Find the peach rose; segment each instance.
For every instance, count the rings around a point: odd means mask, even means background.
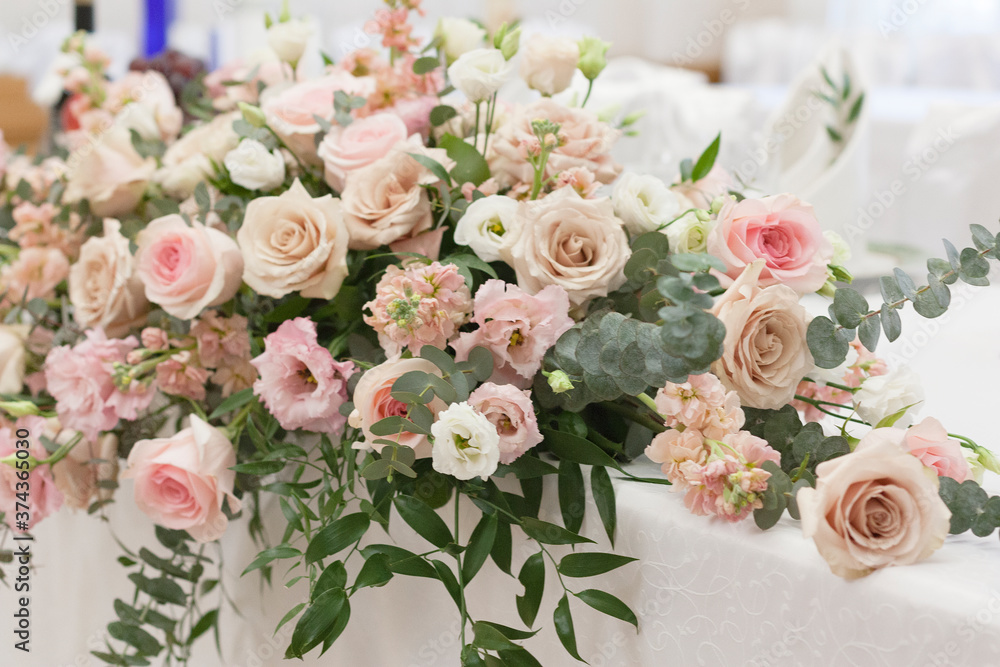
[[[726,265],[728,278],[736,279],[747,265],[758,259],[766,261],[760,277],[761,286],[784,284],[802,295],[821,289],[827,278],[827,265],[832,261],[833,247],[824,235],[811,205],[802,202],[792,195],[784,194],[762,198],[727,202],[719,212],[717,224],[709,235],[706,252],[720,258]]]
[[[758,279],[764,267],[764,260],[752,262],[716,302],[711,311],[726,327],[723,355],[710,368],[727,389],[737,391],[743,406],[766,409],[778,409],[793,399],[799,381],[813,369],[813,359],[806,343],[806,332],[809,322],[808,314],[798,302],[798,295],[784,284],[761,288]]]
[[[137,442],[130,453],[122,479],[135,479],[134,490],[136,505],[156,523],[170,529],[185,530],[198,542],[210,542],[222,536],[229,521],[221,508],[228,497],[230,512],[238,512],[242,503],[232,494],[236,474],[228,468],[236,464],[235,449],[222,430],[211,426],[196,415],[191,415],[191,426],[168,438],[149,439]]]
[[[398,143],[407,139],[408,135],[406,123],[393,113],[382,113],[354,121],[346,128],[334,127],[325,137],[318,150],[318,155],[324,164],[326,182],[335,190],[343,191],[347,173],[365,166],[383,157]]]
[[[63,198],[66,203],[75,203],[85,199],[89,202],[91,212],[100,217],[116,217],[132,212],[144,194],[147,183],[152,177],[157,165],[153,158],[142,158],[132,145],[130,135],[123,127],[113,126],[107,131],[76,149],[67,160],[67,183]]]
[[[366,97],[375,92],[375,81],[369,76],[357,77],[338,69],[320,78],[296,83],[268,97],[262,106],[268,124],[294,153],[307,163],[319,166],[323,163],[318,157],[314,137],[322,129],[315,116],[320,117],[330,122],[334,120],[334,95],[339,90],[353,96]]]
[[[433,219],[430,203],[424,186],[438,180],[425,167],[399,150],[393,150],[382,158],[367,166],[349,173],[342,196],[344,218],[350,237],[350,249],[374,249],[401,239],[415,236],[431,227]]]
[[[74,307],[74,319],[84,328],[102,328],[112,337],[124,336],[129,329],[142,323],[149,308],[144,292],[144,288],[136,272],[135,262],[129,250],[129,241],[120,232],[120,221],[113,219],[104,219],[104,237],[90,237],[82,247],[79,259],[69,270],[69,298]]]
[[[145,288],[146,298],[174,317],[187,320],[196,317],[204,308],[224,303],[233,297],[240,286],[243,270],[243,258],[235,241],[223,232],[206,226],[195,220],[190,227],[180,215],[173,214],[153,220],[138,235],[136,240],[138,247],[135,259],[138,275]]]
[[[25,342],[29,332],[29,325],[0,325],[0,394],[20,394],[23,388],[26,365],[26,355]]]
[[[631,253],[622,221],[615,216],[610,199],[582,199],[570,186],[558,190],[540,200],[521,203],[518,213],[519,224],[505,234],[499,251],[501,258],[514,268],[520,287],[531,294],[537,294],[547,285],[558,285],[565,289],[573,306],[578,306],[595,297],[605,296],[625,283],[623,268]]]
[[[238,146],[240,138],[232,128],[233,121],[241,117],[239,111],[218,115],[211,122],[196,126],[168,147],[162,158],[162,168],[157,171],[154,179],[164,190],[167,194],[178,199],[184,199],[192,195],[198,183],[202,182],[214,174],[213,160],[216,164],[221,164],[227,154]]]
[[[517,109],[510,120],[502,125],[491,142],[490,161],[491,171],[502,186],[509,187],[519,183],[531,183],[534,173],[522,150],[522,142],[530,142],[535,138],[531,125],[533,120],[548,119],[561,125],[559,133],[564,142],[550,154],[545,173],[546,178],[575,167],[582,167],[594,173],[596,179],[603,184],[611,184],[623,168],[613,160],[610,152],[621,133],[599,119],[595,113],[584,109],[568,107],[548,98],[544,98],[528,106]]]
[[[343,218],[341,202],[330,195],[313,198],[297,179],[290,188],[279,197],[261,197],[249,202],[237,239],[243,256],[245,282],[258,293],[277,298],[296,291],[309,298],[331,299],[336,295],[347,273],[346,256],[349,240]]]
[[[963,453],[963,448],[957,440],[948,437],[947,431],[938,420],[929,417],[905,431],[903,447],[916,457],[926,466],[934,470],[939,477],[944,476],[951,477],[959,482],[975,479],[971,468]]]
[[[349,425],[362,430],[366,442],[377,451],[381,451],[383,445],[372,442],[380,437],[372,434],[370,429],[373,424],[389,416],[405,416],[407,411],[406,405],[390,396],[393,384],[400,376],[412,371],[423,371],[440,377],[441,373],[437,366],[422,358],[400,359],[398,354],[364,373],[356,385],[353,395],[354,408],[348,420]],[[385,437],[415,450],[417,458],[431,457],[431,444],[425,435],[404,432],[398,436]],[[426,405],[435,416],[447,407],[438,397]]]
[[[950,512],[938,494],[938,481],[917,458],[909,454],[902,445],[906,432],[896,428],[874,429],[863,437],[853,453],[817,465],[817,487],[800,489],[796,497],[801,515],[803,532],[806,537],[811,537],[833,573],[846,578],[857,578],[885,566],[910,564],[924,559],[943,544],[950,527]]]

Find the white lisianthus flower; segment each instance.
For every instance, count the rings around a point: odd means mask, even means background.
[[[694,211],[689,211],[666,227],[664,232],[668,238],[671,251],[677,253],[701,253],[706,252],[708,236],[717,223],[706,216],[701,217]]]
[[[431,425],[431,432],[434,439],[432,451],[432,465],[436,471],[464,480],[472,479],[477,476],[485,480],[497,469],[500,454],[498,433],[495,426],[482,414],[478,412],[465,401],[451,405],[437,416],[437,420]]]
[[[576,41],[567,37],[559,37],[536,34],[529,39],[522,50],[520,74],[529,87],[548,96],[560,93],[568,88],[576,71],[580,55],[579,47]]]
[[[623,220],[628,231],[633,236],[658,229],[662,225],[676,218],[685,208],[686,201],[682,197],[670,190],[668,186],[659,179],[651,175],[643,175],[629,172],[622,175],[614,187],[611,197],[616,216]]]
[[[224,158],[224,164],[233,182],[250,190],[271,190],[282,184],[285,178],[285,160],[278,151],[270,151],[260,142],[250,139],[244,139],[237,148],[230,151]]]
[[[823,232],[824,237],[830,242],[833,247],[833,255],[830,264],[838,266],[846,266],[852,256],[851,248],[840,234],[832,230],[827,230]]]
[[[273,24],[267,31],[267,40],[270,47],[283,62],[295,63],[302,57],[308,40],[313,33],[313,28],[308,22],[298,19],[292,19],[288,21]]]
[[[918,375],[908,367],[902,367],[892,371],[885,375],[871,377],[863,381],[860,388],[853,396],[855,408],[860,417],[875,426],[883,419],[909,406],[923,402],[924,392]],[[903,415],[894,425],[904,429],[913,423],[913,410]]]
[[[449,62],[453,62],[465,53],[482,46],[483,42],[487,35],[486,31],[474,22],[466,19],[450,17],[440,18],[435,35],[441,38],[442,48]]]
[[[479,48],[467,52],[461,56],[448,68],[447,73],[452,84],[474,103],[488,100],[509,78],[512,67],[499,50],[493,49]]]
[[[487,262],[501,260],[499,252],[505,234],[515,229],[519,222],[517,215],[518,202],[510,197],[498,195],[491,195],[472,202],[456,226],[454,236],[456,243],[470,247],[479,258]]]

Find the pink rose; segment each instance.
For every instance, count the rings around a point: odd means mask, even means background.
[[[138,249],[136,254],[137,274],[144,285],[147,299],[160,306],[169,314],[180,319],[192,319],[207,307],[223,304],[233,297],[241,284],[243,269],[243,258],[237,243],[225,233],[193,220],[190,227],[180,215],[173,214],[153,220],[137,236]]]
[[[440,376],[441,372],[436,365],[422,358],[412,358],[402,359],[397,356],[391,358],[364,373],[355,388],[353,398],[355,408],[348,420],[351,426],[362,430],[366,443],[378,452],[384,445],[373,442],[383,437],[415,450],[417,458],[431,457],[431,445],[426,436],[407,432],[391,436],[375,436],[370,430],[372,425],[388,416],[405,416],[407,412],[407,405],[391,397],[392,386],[399,377],[411,371],[420,371]],[[427,406],[434,417],[448,406],[436,396]]]
[[[762,198],[727,202],[719,212],[717,225],[709,234],[706,250],[726,263],[728,278],[736,279],[745,267],[758,258],[766,261],[760,279],[762,287],[782,283],[803,295],[821,289],[827,278],[827,266],[833,255],[833,246],[824,236],[812,207],[787,194]]]
[[[536,139],[531,126],[532,120],[547,119],[560,124],[559,136],[564,140],[551,154],[546,166],[545,177],[551,177],[560,172],[576,167],[582,167],[594,173],[595,178],[602,184],[610,184],[621,171],[621,166],[612,159],[611,150],[621,133],[599,119],[595,113],[584,109],[569,107],[548,98],[544,98],[515,111],[510,121],[501,126],[491,143],[490,160],[491,170],[501,185],[509,187],[519,183],[531,183],[534,171],[522,151],[522,144]]]
[[[242,504],[233,494],[235,473],[228,468],[236,464],[235,449],[222,430],[214,427],[192,414],[190,427],[180,431],[171,437],[138,441],[133,447],[121,478],[133,478],[136,505],[157,524],[174,530],[185,530],[198,542],[210,542],[222,536],[228,524],[228,519],[222,509],[224,501],[228,499],[230,512],[238,512]]]
[[[318,156],[323,160],[325,171],[325,180],[334,190],[343,191],[347,173],[370,164],[383,157],[398,143],[406,140],[409,135],[405,123],[394,114],[384,113],[353,121],[346,129],[336,125],[325,137],[318,150]]]
[[[330,122],[334,121],[334,96],[337,91],[342,91],[350,95],[368,98],[375,90],[374,80],[370,77],[355,77],[345,72],[336,70],[320,78],[296,83],[266,99],[262,106],[269,126],[277,133],[291,150],[304,161],[318,166],[322,164],[317,155],[313,137],[323,129],[314,117],[318,116]]]
[[[430,128],[430,111],[440,104],[440,99],[434,94],[411,97],[406,97],[397,100],[393,106],[385,109],[385,113],[390,113],[400,118],[406,126],[409,135],[418,134],[426,136]]]
[[[45,518],[56,512],[63,504],[63,495],[54,482],[50,465],[35,466],[29,473],[26,479],[20,479],[16,468],[12,465],[0,464],[0,512],[4,513],[7,525],[18,532],[26,532],[16,528],[17,514],[26,510],[16,504],[25,502],[25,482],[30,491],[27,495],[28,530]],[[37,460],[44,460],[48,455],[40,440],[45,428],[45,420],[36,416],[26,416],[18,419],[14,424],[0,427],[0,458],[12,457],[21,447],[17,447],[17,443],[27,441],[29,445],[26,451]],[[30,433],[27,438],[20,438],[17,434],[22,428]]]
[[[950,511],[938,495],[938,477],[927,475],[925,466],[902,447],[907,432],[897,428],[880,428],[871,431],[861,439],[854,452],[819,464],[816,470],[818,481],[815,489],[803,487],[796,496],[801,515],[803,534],[812,539],[833,573],[849,579],[863,576],[878,568],[915,563],[926,558],[943,544],[950,528]]]
[[[906,430],[902,443],[904,448],[919,459],[924,465],[934,470],[939,477],[946,476],[961,482],[974,479],[971,468],[963,453],[963,448],[957,440],[948,437],[947,431],[938,420],[929,417]]]
[[[329,351],[317,343],[316,324],[307,318],[298,318],[282,323],[277,330],[265,338],[265,352],[251,361],[260,373],[260,379],[253,383],[254,393],[262,399],[270,412],[286,430],[303,429],[309,431],[335,434],[342,431],[346,418],[340,414],[340,408],[347,400],[347,380],[357,370],[352,362],[336,362]]]
[[[487,381],[470,394],[467,403],[485,416],[496,429],[499,437],[500,463],[505,464],[511,463],[527,451],[541,442],[543,438],[538,427],[537,419],[530,397],[530,391],[525,391],[508,384],[499,385]]]
[[[514,285],[492,279],[486,281],[476,292],[472,322],[479,326],[475,331],[461,334],[452,344],[458,360],[466,360],[472,348],[479,346],[489,349],[493,354],[495,365],[491,381],[527,386],[540,368],[545,354],[575,322],[568,316],[569,298],[565,290],[558,285],[549,285],[533,296]]]
[[[133,211],[144,194],[147,183],[152,177],[157,164],[152,157],[144,158],[138,154],[132,145],[129,132],[122,127],[114,126],[95,139],[77,148],[68,159],[67,185],[63,197],[64,202],[72,204],[87,199],[92,213],[99,217],[119,217]]]

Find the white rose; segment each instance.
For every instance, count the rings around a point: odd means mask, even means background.
[[[472,102],[481,102],[490,98],[506,81],[510,74],[511,66],[499,50],[482,48],[469,51],[458,58],[447,70],[450,82]]]
[[[527,42],[522,52],[520,71],[520,75],[531,88],[549,96],[562,92],[570,85],[580,57],[579,47],[576,41],[567,37],[554,37],[535,34]]]
[[[160,128],[157,123],[154,109],[135,102],[131,102],[125,105],[116,117],[116,123],[127,130],[135,130],[144,140],[157,140],[161,138]]]
[[[154,180],[161,185],[168,195],[182,200],[192,195],[198,183],[203,181],[214,173],[213,160],[217,162],[223,160],[227,153],[238,145],[240,138],[232,128],[233,121],[240,118],[240,112],[235,111],[217,116],[209,123],[196,126],[167,148],[162,160],[163,167],[155,173]]]
[[[863,381],[861,387],[853,396],[856,411],[861,418],[873,425],[877,424],[883,419],[907,407],[922,402],[925,397],[919,376],[911,369],[905,366],[894,370],[885,375],[871,377]],[[909,411],[894,424],[898,427],[907,428],[913,421],[913,416]]]
[[[25,371],[26,357],[24,343],[29,328],[25,325],[0,325],[0,394],[19,394],[22,390]]]
[[[313,33],[313,27],[305,21],[297,19],[293,19],[285,22],[273,24],[267,31],[268,44],[271,48],[282,61],[295,64],[302,56],[307,42]]]
[[[498,195],[491,195],[472,202],[456,226],[454,236],[456,243],[470,247],[477,256],[487,262],[501,260],[499,249],[503,243],[503,235],[513,230],[519,222],[517,201],[509,197]]]
[[[686,202],[682,197],[671,191],[663,181],[651,175],[644,175],[628,172],[621,176],[612,191],[612,201],[616,215],[621,218],[630,234],[634,236],[657,229],[674,219],[686,208]]]
[[[436,471],[464,480],[480,477],[485,480],[496,470],[499,462],[499,436],[495,427],[485,416],[478,412],[466,402],[453,404],[439,414],[431,429],[434,440],[432,451],[432,465]]]
[[[237,147],[228,153],[224,159],[225,168],[229,171],[231,179],[234,183],[250,190],[271,190],[284,183],[285,173],[285,163],[283,157],[277,150],[269,151],[261,142],[251,139],[244,139]]]
[[[483,28],[469,20],[460,18],[447,17],[440,19],[435,34],[442,39],[442,49],[450,63],[468,52],[481,46],[487,34]]]
[[[668,238],[671,251],[677,253],[702,253],[706,251],[708,236],[716,224],[714,220],[702,220],[694,211],[690,211],[663,229]]]

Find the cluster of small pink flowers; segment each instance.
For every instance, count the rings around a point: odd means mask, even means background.
[[[364,316],[364,321],[377,331],[381,345],[389,356],[398,355],[405,347],[417,355],[423,345],[431,345],[443,349],[456,333],[459,327],[467,321],[472,310],[472,299],[464,278],[454,264],[443,265],[436,261],[429,264],[412,262],[402,267],[390,265],[376,287],[376,298],[363,306],[372,313]]]
[[[601,185],[596,179],[592,171],[584,167],[574,167],[563,171],[558,174],[555,185],[552,187],[553,191],[566,186],[572,187],[582,198],[591,198]]]
[[[887,374],[888,366],[885,361],[866,349],[857,339],[850,343],[857,356],[853,363],[847,366],[838,383],[851,388],[859,388],[865,379]],[[848,406],[852,405],[852,393],[826,384],[821,380],[812,381],[804,380],[797,387],[796,393],[807,398]],[[817,406],[797,400],[791,404],[804,413],[806,421],[821,421],[825,415]]]
[[[206,396],[206,389],[209,373],[199,362],[198,358],[189,351],[183,351],[156,365],[156,379],[161,391],[167,394],[182,396],[198,401],[204,400]]]
[[[0,307],[7,307],[38,298],[49,299],[54,297],[56,287],[69,276],[70,263],[63,252],[56,248],[37,246],[21,249],[16,261],[0,270],[0,293],[4,293],[4,299],[0,303]]]
[[[64,496],[54,481],[50,464],[39,465],[32,468],[27,480],[18,479],[16,468],[12,465],[0,464],[0,506],[6,509],[4,520],[9,527],[20,532],[25,532],[15,521],[17,514],[14,510],[17,503],[26,503],[28,507],[28,531],[40,521],[58,510],[63,504]],[[20,417],[14,424],[0,424],[0,458],[14,457],[16,451],[17,429],[26,429],[32,436],[28,453],[37,460],[42,461],[49,456],[37,435],[41,435],[45,429],[45,420],[37,416]],[[25,480],[31,493],[24,494]]]
[[[55,220],[59,210],[54,204],[47,202],[37,206],[29,202],[22,202],[13,209],[12,214],[15,224],[9,233],[9,238],[17,243],[21,249],[38,246],[58,248],[70,258],[74,257],[79,249],[80,240],[57,224]],[[70,217],[70,229],[79,226],[79,216],[73,212]]]
[[[463,197],[469,202],[473,201],[475,192],[480,192],[484,197],[494,195],[499,192],[499,187],[494,178],[491,177],[478,186],[471,182],[467,182],[462,185],[461,192]]]
[[[123,339],[108,339],[101,329],[87,331],[85,340],[72,347],[62,346],[52,349],[46,357],[44,369],[47,389],[56,400],[56,411],[64,427],[81,431],[88,440],[95,441],[100,432],[114,429],[119,419],[134,420],[140,411],[147,408],[155,395],[155,389],[151,383],[132,381],[127,377],[116,377],[116,366],[127,364],[127,355],[139,345],[134,336]]]
[[[32,192],[31,196],[37,200],[44,200],[49,194],[52,187],[66,173],[66,164],[59,157],[50,157],[37,164],[29,157],[25,155],[13,155],[6,163],[5,183],[7,188],[11,193],[11,200],[15,205],[23,201],[17,190],[22,180],[29,185]]]
[[[368,34],[382,34],[382,47],[396,49],[400,51],[406,51],[419,44],[419,40],[411,36],[413,26],[408,22],[409,16],[409,9],[405,7],[401,7],[394,9],[381,9],[376,11],[374,20],[366,22],[364,29]]]
[[[666,425],[673,428],[681,427],[698,430],[707,438],[720,439],[730,433],[738,432],[746,420],[740,405],[738,394],[734,391],[727,392],[719,379],[710,372],[699,375],[691,375],[686,382],[680,384],[668,383],[656,394],[655,403],[658,411],[665,419]]]

